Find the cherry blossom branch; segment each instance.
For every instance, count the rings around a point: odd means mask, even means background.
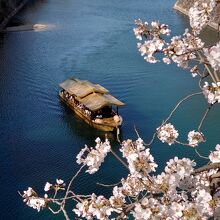
[[[218,80],[219,82],[218,76],[216,76],[216,75],[213,70],[213,72],[212,72],[209,67],[205,62],[204,65],[204,66],[207,70],[209,74],[213,81],[213,82],[217,83]],[[199,51],[197,51],[197,53],[202,62],[204,62],[204,59]]]
[[[195,171],[191,174],[195,175],[198,174],[202,172],[208,171],[212,169],[219,169],[220,167],[220,163],[211,163],[213,164],[206,165],[202,167],[195,169]]]

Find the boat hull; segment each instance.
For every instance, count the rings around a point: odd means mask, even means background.
[[[73,101],[67,99],[62,95],[64,94],[59,93],[59,95],[62,101],[68,106],[81,118],[88,124],[92,127],[93,127],[99,130],[106,131],[113,131],[120,127],[122,123],[122,118],[123,117],[119,116],[120,120],[119,122],[115,122],[113,117],[104,119],[99,119],[91,120],[89,116],[85,115],[83,111],[76,106]]]

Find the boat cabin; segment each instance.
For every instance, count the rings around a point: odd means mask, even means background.
[[[84,80],[80,80],[73,77],[67,80],[66,80],[60,84],[61,90],[59,94],[61,98],[61,100],[65,102],[72,110],[89,124],[94,127],[101,130],[107,131],[111,131],[121,126],[122,121],[122,117],[118,113],[118,106],[122,106],[125,104],[111,95],[107,89],[98,84],[94,84],[88,81]],[[113,106],[116,106],[116,109],[113,109]]]

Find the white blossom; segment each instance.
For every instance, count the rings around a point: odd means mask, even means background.
[[[203,88],[203,93],[209,104],[213,104],[217,102],[219,103],[220,101],[220,82],[214,83],[213,81],[210,86],[208,82],[205,82]]]
[[[181,218],[183,215],[183,211],[185,207],[180,203],[176,202],[172,202],[171,205],[171,206],[168,212],[170,217],[171,215],[173,219],[181,219]]]
[[[216,150],[210,153],[209,158],[212,163],[219,163],[220,161],[220,144],[217,144],[215,148]]]
[[[193,147],[199,146],[197,145],[201,142],[204,142],[204,135],[200,132],[193,130],[194,131],[190,131],[188,134],[188,137],[189,145]]]
[[[166,173],[174,173],[174,172],[178,174],[182,180],[183,179],[186,177],[191,175],[191,174],[194,170],[194,168],[193,168],[196,164],[195,162],[187,158],[179,159],[178,157],[174,157],[174,159],[169,160],[167,163],[167,165],[164,170],[165,170]]]
[[[32,208],[37,210],[38,212],[46,206],[46,204],[45,199],[41,198],[37,198],[33,197],[31,198],[30,198],[26,204],[30,207],[32,207]]]
[[[111,147],[109,142],[106,138],[105,142],[101,142],[100,138],[98,138],[95,140],[96,144],[95,148],[93,148],[89,149],[86,145],[80,152],[77,156],[77,163],[79,164],[83,164],[88,166],[87,172],[91,174],[95,173],[99,168],[107,155],[108,152],[110,152]]]
[[[193,29],[194,34],[199,34],[201,30],[205,27],[210,20],[211,13],[212,13],[215,6],[216,5],[215,0],[203,0],[203,2],[195,2],[194,6],[189,9],[189,12],[190,24]]]
[[[72,210],[76,213],[75,214],[79,216],[79,217],[83,217],[87,219],[94,219],[105,220],[110,219],[107,217],[111,215],[111,214],[114,210],[111,206],[109,200],[108,200],[103,196],[98,196],[98,197],[94,194],[92,194],[90,199],[86,199],[81,202],[77,203],[76,208]]]
[[[195,197],[195,202],[198,213],[202,216],[213,216],[213,209],[210,204],[211,199],[212,201],[212,195],[211,197],[210,193],[203,189],[201,190],[195,191],[194,195]]]
[[[131,196],[137,196],[140,192],[145,190],[145,179],[141,178],[136,177],[138,176],[134,176],[130,174],[129,174],[125,180],[124,177],[121,181],[123,189],[124,194]]]
[[[200,49],[204,46],[204,42],[198,37],[191,34],[190,34],[188,29],[187,28],[182,36],[175,36],[171,38],[171,42],[169,43],[167,43],[167,47],[163,49],[163,52],[166,57],[162,60],[169,62],[168,58],[169,59],[172,59],[173,62],[177,63],[178,66],[183,68],[187,68],[188,66],[188,61],[192,59],[196,58],[195,50]]]
[[[164,63],[169,64],[171,63],[171,61],[168,57],[164,57],[163,60]]]
[[[164,143],[165,142],[169,144],[170,145],[174,143],[178,136],[179,135],[177,130],[176,130],[172,124],[168,123],[169,124],[165,124],[158,128],[157,129],[157,135],[160,140]]]
[[[38,197],[37,193],[30,187],[27,187],[29,188],[25,191],[23,191],[23,196],[22,194],[23,200],[26,204],[27,205],[32,208],[37,210],[38,212],[42,209],[46,207],[47,203],[47,198],[42,198]]]
[[[158,165],[154,162],[154,158],[153,157],[150,153],[149,148],[144,151],[143,151],[136,153],[131,154],[127,157],[128,165],[129,170],[132,175],[136,175],[138,177],[146,177],[148,174],[149,173],[153,171],[157,171],[155,169]]]
[[[209,49],[205,48],[203,50],[206,57],[210,64],[213,68],[213,69],[217,71],[218,70],[220,70],[220,42],[219,42],[214,46],[210,47]]]
[[[56,179],[56,183],[59,185],[61,185],[65,182],[61,179]]]
[[[141,54],[147,62],[154,63],[158,62],[154,55],[156,51],[161,51],[164,45],[164,43],[161,39],[157,38],[153,38],[152,40],[145,41],[143,44],[139,43],[137,45],[139,50]]]
[[[145,33],[147,33],[148,29],[147,25],[149,24],[146,22],[144,23],[140,20],[142,19],[138,19],[134,21],[136,22],[134,23],[138,26],[137,27],[133,29],[135,35],[138,40],[142,40],[142,35]]]
[[[122,210],[122,206],[126,203],[125,196],[123,192],[123,188],[116,186],[113,189],[113,196],[110,197],[109,200],[110,203],[113,208],[118,210],[117,213],[120,213]]]
[[[143,144],[143,140],[139,138],[138,140],[134,141],[134,142],[128,139],[129,140],[125,141],[122,142],[120,151],[122,151],[123,155],[127,160],[128,164],[128,167],[132,175],[136,175],[138,177],[145,177],[151,172],[156,170],[154,169],[158,166],[157,165],[154,161],[154,159],[152,155],[150,154],[150,150],[148,147],[146,150]]]
[[[190,71],[192,75],[192,77],[196,77],[198,74],[198,66],[197,65],[193,66],[190,70]]]
[[[151,199],[145,198],[140,202],[136,203],[135,206],[134,210],[132,213],[135,219],[138,220],[155,219],[162,219],[165,217],[166,211],[168,211],[160,201],[154,198],[149,198]]]
[[[46,192],[50,190],[52,186],[53,185],[48,182],[47,181],[44,188],[44,192],[45,190]]]
[[[140,138],[139,138],[134,142],[130,139],[127,140],[122,142],[120,150],[123,154],[123,157],[127,157],[131,154],[139,152],[143,150],[145,150],[145,145],[144,147],[143,140]]]

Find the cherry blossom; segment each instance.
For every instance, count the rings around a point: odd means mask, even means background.
[[[37,210],[38,212],[42,209],[46,207],[47,203],[45,198],[42,198],[38,197],[37,193],[30,187],[27,187],[29,188],[25,191],[23,191],[22,198],[23,196],[23,200],[26,204],[27,205],[32,208]]]
[[[154,38],[154,39],[146,41],[143,44],[139,43],[138,42],[137,46],[142,56],[144,56],[144,58],[147,62],[151,63],[155,63],[159,61],[154,57],[155,52],[162,50],[163,46],[164,46],[164,42],[161,40],[157,38]]]
[[[177,130],[176,130],[172,124],[168,123],[169,124],[162,125],[161,127],[157,128],[157,135],[160,140],[164,143],[165,142],[169,144],[170,145],[172,145],[175,141],[179,135]]]
[[[212,199],[212,197],[209,192],[205,191],[207,190],[202,189],[202,190],[195,191],[194,194],[195,194],[194,197],[196,194],[195,201],[195,202],[197,210],[201,216],[212,216],[213,214],[213,208],[212,208],[210,203]]]
[[[195,50],[197,49],[201,49],[204,45],[204,43],[200,38],[195,36],[190,33],[188,29],[187,28],[182,36],[175,36],[171,38],[171,42],[169,43],[167,43],[167,47],[163,49],[163,52],[166,57],[162,59],[166,64],[171,63],[167,60],[171,58],[173,62],[177,63],[178,66],[184,68],[188,67],[188,61],[196,58]]]
[[[83,164],[88,166],[88,170],[86,172],[90,173],[91,174],[95,173],[99,168],[107,155],[108,152],[110,152],[111,147],[109,142],[106,138],[105,142],[101,142],[100,138],[98,138],[95,140],[96,144],[95,148],[91,148],[89,149],[86,145],[80,152],[77,156],[77,163],[79,164]],[[87,154],[87,155],[84,154],[88,153]]]
[[[121,181],[123,189],[124,194],[128,196],[137,196],[140,192],[145,190],[145,185],[148,185],[145,183],[146,179],[141,178],[137,178],[137,177],[130,174],[129,174],[125,180],[124,177]]]
[[[209,158],[212,163],[219,163],[220,161],[220,144],[217,144],[215,150],[216,148],[216,150],[210,153]]]
[[[165,170],[166,173],[177,173],[180,177],[180,179],[184,179],[185,177],[190,176],[194,169],[193,167],[197,164],[195,162],[187,158],[179,159],[178,157],[174,157],[174,159],[170,159],[167,163],[167,165],[164,170]]]
[[[56,179],[56,183],[59,185],[61,185],[65,182],[61,179]]]
[[[211,13],[212,13],[215,6],[216,5],[215,0],[210,0],[199,3],[200,2],[195,2],[194,6],[189,9],[189,12],[190,24],[193,29],[194,34],[199,34],[201,30],[205,27],[210,20]]]
[[[208,103],[213,104],[217,102],[219,103],[220,101],[220,82],[215,83],[213,82],[212,81],[211,85],[207,82],[205,82],[203,88],[203,93],[206,98],[208,102]]]
[[[109,200],[108,200],[103,196],[98,196],[98,197],[94,194],[93,193],[90,199],[91,200],[84,200],[81,202],[77,203],[76,208],[72,210],[79,216],[88,219],[94,219],[94,217],[101,220],[105,220],[109,219],[108,216],[110,216],[112,211],[115,209],[111,208]]]
[[[189,144],[190,146],[194,147],[198,146],[199,143],[204,142],[204,135],[200,132],[193,130],[194,131],[190,131],[188,134],[188,138]]]
[[[47,181],[44,188],[44,192],[45,190],[46,192],[50,190],[52,186],[53,185],[48,182]]]
[[[198,66],[197,65],[193,66],[190,70],[190,71],[192,75],[192,77],[196,77],[198,75],[199,69],[198,71]]]
[[[148,23],[146,22],[144,23],[140,20],[142,19],[138,19],[134,21],[136,22],[134,23],[138,26],[137,27],[133,29],[135,35],[138,40],[142,40],[142,35],[143,35],[148,32],[148,26],[147,28]]]
[[[219,42],[214,46],[213,46],[208,49],[209,48],[204,48],[203,50],[205,55],[211,66],[212,66],[214,70],[220,70],[220,42]]]

